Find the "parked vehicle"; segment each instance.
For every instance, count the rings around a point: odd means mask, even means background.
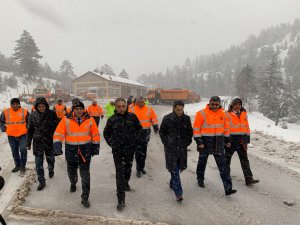
[[[200,95],[197,94],[191,90],[185,89],[150,89],[146,97],[152,105],[153,104],[171,104],[176,100],[181,100],[185,103],[195,103],[200,101]]]

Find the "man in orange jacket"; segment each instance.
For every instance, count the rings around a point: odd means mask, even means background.
[[[58,123],[60,122],[63,117],[67,114],[67,108],[63,103],[61,99],[60,98],[57,102],[57,103],[54,107],[53,105],[53,110],[56,114],[57,115]]]
[[[137,171],[136,175],[140,178],[142,174],[146,174],[145,166],[145,162],[147,154],[147,147],[148,143],[150,140],[151,129],[150,129],[152,124],[155,133],[156,135],[159,131],[158,122],[157,116],[154,110],[150,107],[145,105],[145,101],[144,97],[140,97],[136,99],[136,103],[135,106],[129,109],[129,112],[136,114],[143,128],[144,134],[146,138],[147,141],[143,144],[139,144],[137,147],[136,154],[136,167]]]
[[[26,143],[26,139],[28,118],[29,114],[27,109],[22,108],[20,105],[20,100],[17,98],[13,98],[10,102],[11,107],[4,110],[0,117],[0,127],[2,132],[6,132],[8,136],[8,140],[11,148],[15,164],[15,168],[11,171],[14,173],[20,170],[20,175],[23,176],[26,171],[27,156]]]
[[[77,102],[73,109],[73,112],[64,117],[63,118],[57,128],[54,134],[54,150],[56,153],[62,152],[62,143],[65,139],[65,158],[66,156],[68,174],[71,184],[70,188],[70,192],[76,192],[76,184],[78,180],[77,169],[79,167],[82,184],[82,193],[81,197],[82,199],[81,203],[87,208],[90,207],[89,197],[90,191],[90,167],[91,157],[99,154],[100,142],[100,134],[94,119],[89,116],[89,114],[84,111],[84,104],[81,102]]]
[[[225,191],[225,195],[230,195],[238,192],[232,188],[232,183],[231,178],[228,173],[225,162],[224,151],[224,141],[226,146],[230,147],[229,136],[229,128],[228,119],[225,113],[220,104],[220,99],[217,95],[210,98],[209,104],[206,107],[206,108],[197,112],[195,119],[193,128],[194,132],[194,138],[197,144],[197,149],[199,153],[199,156],[197,168],[197,175],[198,185],[203,188],[205,187],[204,182],[204,175],[206,167],[208,156],[211,154],[213,154],[218,167]]]
[[[239,157],[245,180],[246,185],[251,185],[259,182],[259,180],[253,179],[253,176],[247,154],[247,146],[250,142],[250,130],[246,110],[242,106],[242,100],[239,98],[234,98],[230,105],[229,109],[226,113],[229,119],[230,133],[230,139],[231,147],[225,147],[225,157],[226,161],[227,169],[230,175],[230,169],[231,159],[235,151],[237,152]]]
[[[101,106],[97,104],[97,101],[95,100],[93,100],[92,103],[93,104],[88,107],[88,112],[91,117],[93,117],[96,123],[97,127],[99,126],[100,118],[100,116],[102,120],[104,116],[103,114],[103,110]]]

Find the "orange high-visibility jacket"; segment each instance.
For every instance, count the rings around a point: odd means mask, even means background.
[[[205,109],[199,111],[196,115],[193,127],[194,136],[195,138],[199,137],[208,136],[208,137],[213,136],[222,136],[229,137],[229,126],[228,119],[223,109],[221,107],[218,111],[214,112],[210,110],[208,104]]]
[[[67,112],[66,111],[66,106],[64,104],[58,105],[60,104],[56,104],[53,109],[56,113],[58,119],[59,117],[60,119],[64,117],[65,116]]]
[[[158,121],[157,116],[155,112],[152,108],[148,106],[143,106],[141,109],[139,106],[135,105],[135,106],[129,109],[129,112],[131,112],[135,114],[138,118],[144,130],[145,129],[150,129],[151,125],[154,126],[154,125],[158,125]]]
[[[229,120],[230,135],[250,135],[250,130],[247,116],[247,112],[243,111],[238,118],[237,114],[234,112],[228,112],[227,110],[226,114]]]
[[[27,124],[26,118],[28,114],[28,110],[21,107],[16,111],[15,112],[12,108],[4,109],[5,120],[6,130],[7,135],[10,136],[18,137],[27,133],[26,123]]]
[[[95,105],[97,106],[90,105],[88,108],[88,112],[90,116],[94,117],[98,117],[103,116],[103,110],[101,106],[99,105]]]
[[[88,116],[88,118],[83,117],[80,125],[76,122],[76,117],[73,116],[72,118],[64,117],[63,118],[56,129],[56,130],[53,137],[54,143],[57,142],[62,142],[65,140],[66,145],[81,145],[89,143],[98,144],[100,144],[100,136],[98,128],[93,118],[92,118]]]

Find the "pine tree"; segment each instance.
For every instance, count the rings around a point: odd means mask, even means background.
[[[250,98],[253,98],[257,90],[256,87],[254,73],[252,69],[249,65],[247,65],[237,74],[235,84],[236,84],[235,89],[236,87],[236,93],[245,103],[249,102]]]
[[[16,41],[17,45],[14,50],[13,58],[19,63],[22,74],[26,76],[26,74],[29,79],[35,79],[39,71],[39,64],[38,60],[43,57],[42,56],[38,54],[39,50],[34,41],[33,37],[25,30],[24,30],[19,40]]]
[[[125,70],[124,68],[120,73],[119,76],[120,77],[124,78],[129,79],[129,75],[128,74]]]
[[[109,75],[115,76],[115,72],[114,74],[112,67],[107,64],[104,64],[100,69],[100,73],[106,74]]]
[[[70,61],[68,60],[64,60],[61,65],[60,68],[60,74],[62,83],[64,88],[70,91],[72,87],[72,80],[76,78],[76,75],[74,74],[73,67]]]
[[[274,119],[277,117],[277,113],[279,108],[282,103],[282,92],[284,87],[282,77],[279,69],[278,68],[278,59],[276,55],[275,54],[272,58],[270,63],[269,63],[265,72],[260,80],[259,97],[259,111],[261,112],[269,118]]]

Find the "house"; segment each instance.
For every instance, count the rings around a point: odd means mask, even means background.
[[[136,96],[146,96],[147,92],[147,87],[144,85],[136,81],[128,79],[115,76],[88,71],[82,75],[73,80],[73,90],[75,95],[80,96],[85,93],[94,93],[100,98],[114,98],[121,97],[126,98],[131,95]]]

